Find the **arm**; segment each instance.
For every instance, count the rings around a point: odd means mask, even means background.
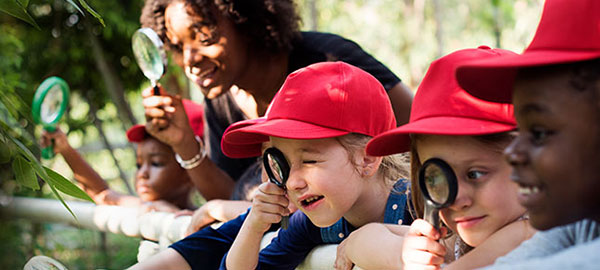
[[[413,97],[411,90],[407,86],[401,82],[399,82],[393,87],[387,91],[396,119],[397,125],[399,126],[408,123],[410,114],[412,101]]]
[[[148,121],[146,124],[146,130],[153,136],[162,142],[171,146],[175,153],[179,154],[183,160],[188,160],[198,154],[203,145],[196,141],[194,133],[191,128],[180,97],[173,97],[165,94],[162,96],[152,96],[153,89],[149,88],[144,90],[142,94],[146,117]],[[202,196],[208,200],[215,199],[228,199],[231,195],[234,185],[233,179],[218,167],[206,156],[198,166],[187,170],[188,175]]]
[[[248,208],[253,204],[247,201],[236,201],[215,199],[208,202],[194,212],[192,219],[186,231],[186,236],[201,229],[214,222],[227,222],[246,212]]]
[[[336,258],[336,269],[350,269],[352,263],[363,269],[402,269],[402,263],[401,259],[403,239],[409,227],[407,226],[376,223],[370,223],[351,233],[338,247],[338,252]]]
[[[171,248],[168,248],[142,262],[136,264],[127,269],[132,270],[140,269],[149,270],[155,269],[158,270],[178,270],[191,269],[190,265],[187,262],[178,252]]]
[[[61,154],[73,172],[75,180],[82,185],[85,192],[93,198],[96,203],[101,204],[119,204],[122,200],[129,201],[138,201],[136,205],[139,205],[139,199],[132,196],[126,196],[110,189],[105,181],[100,176],[68,142],[66,135],[58,128],[55,132],[51,133],[44,131],[42,134],[42,138],[41,145],[44,147],[51,144],[52,140],[54,143],[54,150],[56,154]],[[125,197],[132,197],[130,198],[123,198]]]
[[[479,268],[488,265],[493,264],[496,259],[497,258],[506,254],[518,246],[524,241],[530,238],[535,233],[535,229],[532,228],[527,220],[520,220],[507,225],[502,228],[493,234],[481,244],[457,260],[448,265],[446,269],[470,269]]]
[[[269,228],[274,223],[280,222],[283,216],[289,215],[289,211],[287,208],[289,202],[285,195],[285,191],[272,183],[267,182],[260,185],[256,195],[253,200],[252,207],[237,236],[226,258],[226,266],[230,269],[257,269],[260,247],[260,243],[264,234]]]

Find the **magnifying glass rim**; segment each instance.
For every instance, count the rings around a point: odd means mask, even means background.
[[[263,156],[263,165],[269,179],[269,181],[284,189],[286,188],[286,183],[289,176],[290,168],[288,163],[283,153],[278,149],[274,147],[270,147],[264,151]],[[275,180],[275,176],[271,169],[268,158],[270,156],[275,159],[277,163],[281,168],[283,180],[283,183],[279,183]],[[282,161],[283,158],[283,163]]]
[[[32,107],[32,114],[35,123],[43,125],[46,128],[51,128],[57,125],[56,124],[62,117],[66,111],[69,102],[69,87],[65,80],[61,78],[56,76],[52,76],[44,80],[36,90],[33,100]],[[58,85],[63,97],[57,116],[50,122],[44,122],[41,117],[41,108],[44,100],[47,94],[57,85]]]
[[[439,158],[431,158],[424,162],[419,171],[419,185],[424,198],[429,201],[438,208],[445,208],[450,206],[454,201],[456,197],[458,190],[458,185],[456,176],[454,172],[447,162]],[[425,169],[432,163],[438,166],[442,171],[451,172],[448,176],[449,195],[446,201],[441,204],[434,201],[431,197],[425,183]]]
[[[132,49],[135,53],[137,47],[133,47],[133,42],[137,35],[141,34],[149,38],[149,39],[154,45],[158,50],[163,66],[163,71],[161,77],[166,71],[167,63],[167,59],[166,54],[164,48],[164,44],[156,32],[153,29],[145,27],[147,28],[141,28],[135,31],[132,37]],[[144,74],[145,76],[145,73],[142,67],[139,63],[139,58],[135,57],[138,65]],[[134,56],[136,55],[134,52]]]

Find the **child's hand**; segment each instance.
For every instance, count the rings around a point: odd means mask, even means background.
[[[156,200],[158,201],[154,201],[144,202],[140,207],[142,213],[157,211],[158,212],[167,212],[174,213],[180,210],[178,207],[166,201],[162,200]]]
[[[285,190],[270,182],[265,182],[260,185],[254,197],[251,210],[245,222],[246,222],[251,230],[257,233],[262,234],[267,231],[271,224],[280,222],[283,216],[288,216],[290,213],[288,209],[289,200],[285,197]]]
[[[334,267],[337,270],[348,270],[352,269],[354,265],[353,263],[348,257],[345,250],[346,244],[348,239],[344,239],[337,247],[337,251],[336,256]]]
[[[54,142],[53,149],[56,154],[61,154],[65,151],[71,147],[68,142],[65,134],[61,130],[57,128],[56,131],[51,133],[43,129],[40,140],[40,144],[42,148],[52,145],[52,141]]]
[[[209,201],[203,205],[199,208],[194,211],[192,217],[191,221],[186,230],[185,235],[189,235],[211,224],[217,220],[209,214],[211,213],[210,209],[212,206],[212,201]]]
[[[447,232],[446,228],[440,228],[441,234],[430,224],[426,221],[421,219],[416,219],[412,224],[404,239],[403,246],[402,258],[404,265],[404,269],[440,269],[440,265],[444,262],[444,257],[446,253],[446,248],[436,241],[445,236]]]
[[[192,149],[192,151],[197,152],[197,147],[189,147],[197,144],[194,137],[194,133],[189,124],[187,115],[180,97],[178,96],[171,96],[165,93],[161,86],[161,96],[157,96],[153,95],[153,88],[151,87],[142,91],[143,102],[147,122],[146,125],[146,130],[154,137],[164,143],[172,146],[177,153],[181,153],[177,150],[187,150]]]

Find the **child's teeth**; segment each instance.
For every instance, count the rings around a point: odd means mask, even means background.
[[[520,186],[518,190],[519,193],[525,195],[529,195],[534,194],[539,192],[539,188],[534,186],[532,187],[524,187]]]

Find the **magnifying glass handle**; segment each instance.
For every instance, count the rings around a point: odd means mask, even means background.
[[[154,85],[153,90],[153,95],[157,96],[161,95],[159,86],[158,85]]]
[[[433,225],[436,230],[439,230],[440,224],[439,209],[436,208],[431,202],[427,201],[425,202],[424,211],[424,217],[426,221]]]
[[[54,157],[53,142],[52,145],[46,147],[41,150],[41,157],[45,159],[52,159]]]
[[[282,229],[287,229],[289,225],[289,216],[283,216],[281,221],[280,224]]]

